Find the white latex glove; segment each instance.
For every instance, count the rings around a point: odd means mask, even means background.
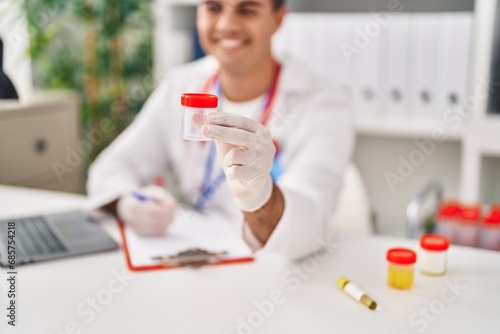
[[[203,126],[202,131],[203,135],[215,140],[219,161],[226,175],[230,190],[241,210],[249,212],[254,212],[263,206],[271,197],[273,186],[273,182],[270,174],[276,150],[269,130],[259,123],[243,116],[227,113],[218,112],[208,115],[208,124]]]
[[[126,224],[134,229],[138,233],[144,235],[160,235],[164,233],[172,221],[176,211],[179,206],[175,199],[168,191],[161,187],[156,185],[149,185],[134,192],[143,195],[150,199],[143,201],[139,200],[129,192],[121,196],[117,204],[117,211],[118,215]]]

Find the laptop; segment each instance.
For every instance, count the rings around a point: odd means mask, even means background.
[[[98,222],[94,221],[84,212],[76,211],[56,214],[18,218],[8,220],[0,219],[0,267],[9,267],[9,256],[15,254],[15,266],[19,265],[78,255],[112,250],[117,249],[118,245],[112,238],[108,236]]]

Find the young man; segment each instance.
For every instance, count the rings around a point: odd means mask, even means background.
[[[128,224],[142,234],[158,234],[167,231],[177,209],[179,199],[202,210],[223,212],[230,220],[240,224],[242,236],[252,249],[282,253],[294,258],[302,257],[319,247],[317,238],[325,234],[341,187],[342,175],[351,155],[354,138],[347,101],[337,88],[308,72],[304,66],[287,57],[274,58],[271,49],[271,37],[280,26],[287,11],[281,0],[207,0],[198,4],[197,25],[202,47],[209,56],[171,71],[155,91],[131,126],[104,151],[90,169],[88,189],[91,200],[112,209]],[[204,145],[181,139],[181,125],[180,97],[185,92],[204,92],[219,94],[219,112],[212,114],[202,131],[205,136],[215,140]],[[147,195],[154,197],[156,201],[142,202],[130,194],[137,189]],[[165,188],[154,184],[154,179],[159,175],[167,177]]]

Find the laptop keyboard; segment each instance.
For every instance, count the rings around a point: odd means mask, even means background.
[[[28,217],[30,218],[14,219],[15,222],[16,258],[20,259],[25,258],[29,258],[33,256],[41,256],[67,252],[68,250],[50,227],[44,217]],[[7,244],[7,234],[2,231],[0,233],[4,246]]]

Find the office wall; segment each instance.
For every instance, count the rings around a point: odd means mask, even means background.
[[[486,203],[500,203],[500,158],[496,157],[488,156],[483,156],[481,160],[481,189],[480,198],[481,202]]]
[[[458,197],[461,151],[461,144],[457,141],[447,142],[436,144],[434,152],[428,156],[424,152],[425,158],[420,166],[413,165],[415,171],[407,173],[403,166],[403,174],[398,171],[403,159],[409,162],[419,162],[414,158],[421,155],[415,152],[422,151],[416,144],[414,139],[407,139],[379,138],[363,135],[358,135],[354,158],[364,180],[375,216],[376,232],[380,234],[400,236],[405,235],[406,217],[406,207],[415,193],[419,191],[429,180],[436,177],[443,183],[445,197]],[[394,183],[392,188],[386,178],[387,171],[402,177],[403,182]]]

